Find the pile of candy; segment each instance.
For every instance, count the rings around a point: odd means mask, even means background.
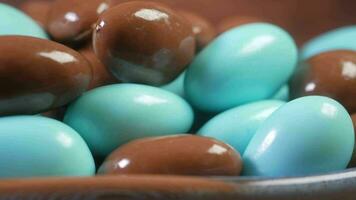
[[[207,20],[197,14],[175,9],[163,4],[146,1],[98,0],[59,0],[52,2],[46,1],[26,2],[21,7],[22,11],[0,2],[0,169],[0,178],[48,176],[91,176],[95,174],[161,174],[214,176],[263,176],[272,177],[308,175],[338,171],[356,165],[352,159],[355,141],[354,130],[356,111],[356,45],[353,41],[356,36],[356,26],[342,28],[325,34],[309,42],[299,51],[292,37],[280,27],[252,18],[232,18],[215,27]]]

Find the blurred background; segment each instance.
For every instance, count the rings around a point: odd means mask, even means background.
[[[228,17],[235,16],[245,16],[256,17],[276,24],[288,30],[294,37],[300,45],[311,38],[321,33],[334,28],[346,25],[356,24],[356,0],[155,0],[169,4],[177,8],[196,12],[208,18],[212,23],[216,25],[222,20]],[[26,0],[0,0],[0,2],[10,3],[8,4],[18,5]]]

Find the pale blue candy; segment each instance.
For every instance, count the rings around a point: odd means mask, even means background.
[[[248,146],[243,156],[244,166],[244,175],[257,176],[277,177],[288,176],[300,176],[331,172],[345,169],[350,161],[353,152],[355,136],[352,121],[350,116],[342,105],[330,98],[317,96],[301,97],[286,104],[273,113],[260,127]]]
[[[185,94],[184,93],[184,84],[185,72],[183,72],[180,76],[170,83],[160,87],[163,89],[172,92],[178,95],[179,96],[184,98]]]
[[[347,26],[349,27],[345,27],[339,28],[323,34],[313,39],[304,46],[301,50],[301,59],[307,59],[311,57],[320,53],[332,50],[344,49],[351,50],[356,50],[356,44],[355,40],[356,36],[356,26]]]
[[[186,133],[190,128],[193,122],[194,115],[190,105],[184,100],[178,96],[170,92],[154,87],[136,84],[116,84],[98,88],[86,93],[70,106],[65,115],[64,121],[69,125],[79,132],[88,144],[93,153],[100,156],[106,156],[121,145],[138,138],[153,136],[161,136],[173,134]]]
[[[71,128],[61,122],[48,118],[36,116],[15,116],[13,117],[0,117],[0,178],[30,177],[57,176],[90,176],[95,174],[95,166],[93,158],[88,147],[82,138]]]
[[[39,38],[48,39],[48,37],[44,30],[39,26],[32,18],[21,11],[13,7],[3,3],[0,3],[0,36],[3,35],[19,35],[30,36]]]
[[[170,83],[163,86],[161,86],[161,88],[174,93],[181,97],[185,98],[184,88],[184,84],[185,72],[184,72],[176,79]],[[288,101],[290,96],[289,85],[285,85],[281,87],[270,99],[285,101]]]
[[[289,85],[285,85],[279,89],[272,97],[271,99],[279,100],[284,101],[288,101],[290,97],[290,92]]]
[[[274,100],[266,100],[245,105],[228,110],[216,116],[206,123],[198,132],[198,134],[205,136],[214,138],[224,142],[230,145],[236,149],[241,155],[244,153],[247,146],[259,127],[262,123],[265,120],[277,109],[285,103],[285,102]]]
[[[197,55],[190,66],[187,70],[184,86],[186,96],[190,103],[200,110],[212,112],[220,112],[237,106],[255,101],[267,99],[273,96],[274,93],[288,81],[294,70],[298,59],[297,50],[295,43],[288,33],[276,26],[270,24],[260,23],[255,23],[237,27],[222,34]]]

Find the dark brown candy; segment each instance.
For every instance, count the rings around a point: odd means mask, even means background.
[[[184,11],[179,12],[192,24],[192,29],[196,39],[196,47],[198,52],[202,49],[214,39],[216,35],[216,33],[215,29],[211,23],[202,17],[196,14],[190,12]]]
[[[350,117],[352,117],[352,119],[354,126],[355,131],[356,129],[356,114],[354,114]]]
[[[110,9],[101,15],[97,23],[93,38],[94,49],[99,58],[111,71],[118,80],[125,82],[130,82],[157,85],[162,85],[171,82],[183,71],[193,58],[195,51],[195,41],[190,22],[172,10],[158,3],[137,1],[139,2],[129,2],[120,4]]]
[[[35,114],[53,109],[65,105],[73,100],[86,90],[90,82],[92,72],[86,59],[77,52],[67,47],[52,41],[23,36],[0,36],[0,104],[0,116],[20,114]]]
[[[356,112],[356,52],[347,50],[337,50],[319,54],[301,63],[292,78],[290,86],[291,88],[291,97],[294,98],[311,95],[316,95],[327,96],[340,102],[351,113]]]
[[[218,24],[218,28],[217,28],[219,33],[223,33],[235,27],[236,27],[247,24],[252,23],[262,22],[264,21],[255,17],[243,16],[232,16],[234,17],[229,17],[223,20]]]
[[[47,26],[48,31],[54,40],[65,43],[74,44],[90,38],[93,30],[93,27],[98,18],[99,14],[105,11],[108,7],[104,0],[56,0],[52,5],[49,15]]]
[[[43,27],[45,27],[47,23],[49,12],[52,3],[51,1],[43,0],[38,0],[36,1],[27,1],[23,2],[20,6],[21,10],[23,11],[30,16],[38,23]]]
[[[101,86],[117,82],[115,78],[112,75],[97,57],[93,50],[91,45],[88,45],[88,46],[78,51],[89,61],[87,62],[89,62],[93,72],[91,82],[88,89],[92,89]]]
[[[239,153],[234,150],[229,146],[223,143],[210,138],[190,135],[175,135],[177,136],[157,137],[141,139],[131,142],[119,148],[109,156],[99,170],[100,174],[163,174],[186,175],[199,175],[203,176],[214,175],[224,175],[235,176],[240,174],[242,167],[242,162]]]

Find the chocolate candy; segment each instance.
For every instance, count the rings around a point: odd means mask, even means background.
[[[32,19],[27,15],[21,11],[15,8],[5,4],[1,3],[0,4],[0,36],[3,35],[22,35],[36,37],[46,39],[48,38],[47,35],[43,29]]]
[[[194,35],[195,35],[196,41],[196,47],[198,52],[202,49],[214,39],[216,35],[216,33],[215,29],[212,24],[204,18],[198,15],[191,12],[183,11],[179,12],[189,21],[191,22]]]
[[[52,5],[49,16],[47,27],[48,31],[54,40],[66,43],[77,43],[90,38],[93,30],[93,26],[98,19],[98,15],[105,11],[108,7],[104,0],[56,0]]]
[[[44,27],[44,29],[47,24],[48,17],[52,2],[51,1],[43,0],[38,0],[34,1],[27,1],[23,2],[20,6],[21,10],[28,14],[30,16],[38,23],[43,27]]]
[[[291,81],[291,97],[295,98],[308,95],[319,95],[331,97],[343,104],[350,113],[355,113],[356,111],[356,52],[345,50],[340,50],[336,51],[326,52],[315,56],[301,63]]]
[[[60,44],[46,40],[22,36],[1,36],[0,39],[0,70],[0,115],[31,114],[35,114],[62,106],[73,100],[86,90],[90,82],[92,72],[87,61],[80,54],[73,50]]]
[[[243,156],[244,164],[244,168],[243,172],[245,175],[256,176],[282,177],[287,176],[300,176],[331,172],[345,169],[350,161],[354,147],[355,136],[352,121],[350,116],[341,104],[327,97],[314,96],[300,98],[292,101],[282,106],[263,122],[249,144]]]
[[[117,82],[115,78],[112,75],[97,57],[93,50],[91,45],[89,45],[79,51],[88,61],[92,69],[92,77],[91,82],[88,89],[92,89],[101,86]]]
[[[28,177],[51,176],[89,176],[94,175],[95,171],[94,161],[88,147],[78,133],[66,125],[58,121],[48,118],[36,116],[17,116],[13,117],[4,117],[0,118],[0,169],[0,178]]]
[[[253,23],[263,22],[264,21],[260,19],[255,17],[245,16],[233,16],[225,19],[220,22],[217,27],[218,33],[223,33],[233,28],[243,25]]]
[[[344,27],[333,30],[329,32],[327,32],[313,39],[304,45],[300,52],[300,56],[302,60],[304,60],[312,57],[316,55],[327,51],[338,50],[356,50],[356,43],[352,42],[349,41],[353,41],[356,36],[356,26],[347,26],[349,27]]]
[[[109,67],[118,80],[125,82],[131,82],[155,85],[162,85],[168,83],[178,77],[192,59],[195,52],[195,41],[191,25],[186,19],[170,9],[160,4],[151,2],[127,2],[119,5],[110,9],[101,15],[97,24],[94,34],[94,49],[99,58],[105,65]]]
[[[90,91],[83,95],[69,107],[65,115],[64,122],[69,125],[81,134],[88,144],[95,156],[106,156],[119,146],[138,138],[153,136],[162,136],[179,133],[187,132],[190,128],[194,120],[193,112],[189,104],[177,95],[158,88],[145,85],[131,84],[116,84],[98,88]]]
[[[354,114],[350,117],[352,117],[352,120],[354,125],[355,131],[356,129],[356,114]]]
[[[242,162],[239,153],[235,151],[229,146],[221,142],[208,138],[190,135],[181,135],[177,136],[148,138],[137,140],[129,143],[119,148],[110,155],[99,169],[99,173],[104,174],[163,174],[186,175],[198,175],[205,176],[218,175],[235,176],[239,175],[242,168]]]
[[[262,100],[270,98],[288,81],[294,70],[297,62],[297,47],[290,35],[280,28],[271,24],[261,23],[256,23],[237,27],[221,35],[196,56],[194,60],[187,70],[184,84],[186,97],[193,106],[200,110],[208,112],[220,112],[237,106],[255,101]]]
[[[200,135],[215,138],[228,144],[235,148],[239,152],[242,154],[244,153],[246,148],[258,129],[265,120],[276,110],[280,107],[285,104],[285,102],[273,100],[267,100],[265,101],[255,102],[228,110],[224,112],[217,115],[207,122],[198,132]]]

